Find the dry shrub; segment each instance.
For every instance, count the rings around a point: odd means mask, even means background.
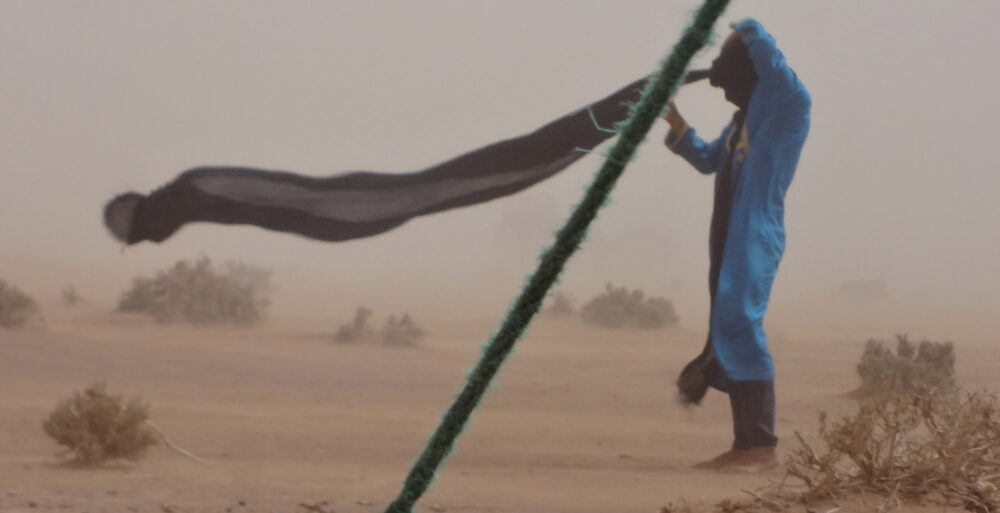
[[[995,512],[1000,505],[997,487],[1000,483],[1000,409],[995,395],[983,392],[962,395],[955,391],[944,393],[924,387],[907,394],[889,394],[861,404],[857,414],[832,421],[821,413],[819,435],[824,448],[816,449],[796,432],[799,443],[786,462],[788,474],[802,480],[806,487],[802,500],[837,499],[868,492],[880,494],[896,505],[904,498],[934,500],[980,512]]]
[[[417,325],[415,321],[407,313],[398,318],[394,315],[389,316],[378,333],[378,337],[384,345],[407,346],[413,346],[427,335],[426,331]],[[370,320],[374,311],[364,307],[358,307],[353,320],[350,324],[341,325],[333,338],[338,342],[361,342],[375,338],[375,332],[372,328]]]
[[[616,287],[608,282],[604,292],[593,298],[582,307],[580,314],[584,320],[607,328],[624,328],[659,329],[676,323],[678,319],[671,301],[660,297],[652,297],[646,298],[644,292],[640,289],[629,290],[625,287]]]
[[[365,307],[357,307],[353,321],[349,324],[341,325],[334,337],[337,342],[356,342],[371,339],[374,335],[374,331],[371,327],[369,321],[372,314],[372,310]]]
[[[147,448],[157,442],[154,434],[145,424],[148,417],[149,406],[136,397],[125,401],[121,395],[112,395],[106,392],[104,383],[94,383],[82,392],[75,393],[71,398],[60,402],[43,424],[44,432],[67,450],[73,460],[82,464],[93,465],[119,458],[134,460],[142,456]]]
[[[74,306],[81,302],[82,298],[80,297],[75,287],[71,285],[66,287],[62,289],[61,296],[64,304],[70,306]]]
[[[269,303],[267,295],[270,290],[270,272],[250,265],[236,262],[227,263],[224,270],[217,272],[209,258],[204,257],[193,263],[184,260],[179,261],[169,270],[160,272],[153,278],[142,277],[134,279],[132,288],[122,294],[118,307],[120,311],[151,314],[158,322],[169,322],[184,321],[196,324],[226,324],[245,325],[255,323],[263,318]]]
[[[14,286],[0,279],[0,327],[9,328],[16,328],[21,326],[33,317],[39,314],[40,310],[35,300]]]
[[[895,353],[883,341],[869,340],[857,368],[862,384],[856,395],[863,397],[870,397],[880,394],[906,394],[918,387],[924,387],[943,392],[955,390],[955,354],[952,342],[932,342],[925,339],[915,346],[906,335],[897,335],[897,345]]]
[[[818,443],[812,444],[796,431],[797,443],[786,460],[786,476],[779,482],[754,491],[742,490],[749,496],[743,499],[727,499],[712,505],[711,511],[725,513],[802,511],[825,511],[815,507],[823,503],[845,504],[866,503],[871,511],[902,510],[905,502],[957,507],[980,513],[991,513],[1000,510],[1000,409],[996,395],[984,392],[964,394],[954,391],[943,393],[922,386],[907,394],[885,394],[860,404],[858,412],[833,421],[821,412]],[[666,506],[662,513],[694,513],[708,508],[694,509],[683,502]],[[795,479],[805,486],[794,486]],[[824,509],[835,512],[839,507]]]
[[[409,315],[404,313],[401,318],[397,319],[394,315],[390,315],[380,332],[380,336],[383,343],[387,345],[408,346],[414,346],[421,339],[427,335],[426,331],[421,328],[413,321]]]
[[[544,314],[549,317],[554,318],[564,318],[573,316],[577,313],[572,300],[567,294],[561,291],[556,291],[551,297],[549,306],[545,309]]]

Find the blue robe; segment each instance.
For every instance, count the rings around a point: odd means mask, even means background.
[[[717,139],[708,144],[690,126],[681,134],[671,134],[667,141],[669,147],[705,175],[725,169],[730,152],[734,152],[731,171],[733,193],[728,231],[724,247],[718,284],[711,310],[710,330],[713,347],[727,379],[737,381],[774,380],[774,368],[763,326],[771,289],[785,247],[784,200],[809,129],[811,98],[776,46],[775,41],[756,20],[748,19],[734,25],[747,49],[757,75],[757,81],[748,105],[743,129],[732,148],[726,143],[733,124],[728,125]]]

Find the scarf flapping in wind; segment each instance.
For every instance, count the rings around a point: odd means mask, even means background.
[[[610,128],[627,118],[629,106],[637,100],[648,78],[642,78],[598,101],[551,122],[530,133],[482,147],[418,172],[397,174],[360,171],[325,177],[313,177],[287,172],[238,167],[201,167],[188,170],[166,185],[147,195],[131,192],[117,196],[105,205],[104,223],[116,238],[130,245],[144,241],[163,242],[187,223],[200,222],[251,225],[325,241],[342,241],[376,235],[394,228],[415,217],[480,203],[516,193],[558,173],[615,134]],[[705,78],[705,72],[690,72],[686,82]]]

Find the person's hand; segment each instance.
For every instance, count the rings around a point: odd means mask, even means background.
[[[675,103],[672,101],[668,103],[668,108],[664,116],[664,118],[670,126],[671,130],[675,133],[680,134],[686,129],[686,123],[676,107]]]

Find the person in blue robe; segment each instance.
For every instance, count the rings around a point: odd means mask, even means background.
[[[665,144],[703,174],[715,174],[715,189],[710,235],[710,264],[709,281],[711,309],[708,339],[702,353],[684,368],[677,383],[683,402],[697,405],[711,386],[729,394],[733,417],[735,439],[731,449],[711,460],[695,465],[704,468],[752,471],[764,471],[779,465],[776,451],[774,367],[763,325],[771,290],[785,246],[784,201],[809,130],[811,96],[778,50],[775,41],[756,20],[748,19],[732,25],[733,30],[712,65],[709,75],[711,85],[722,89],[727,100],[739,108],[717,139],[707,143],[685,121],[673,104],[665,116],[670,128]]]

